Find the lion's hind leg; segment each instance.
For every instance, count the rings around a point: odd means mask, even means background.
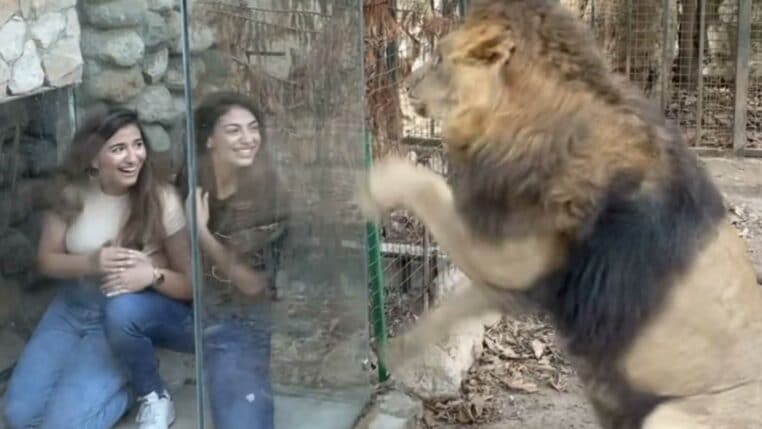
[[[751,429],[762,428],[762,381],[755,381],[734,388],[715,393],[671,400],[660,405],[650,414],[646,418],[643,425],[643,429]]]

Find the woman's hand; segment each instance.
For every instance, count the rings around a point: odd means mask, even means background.
[[[267,290],[268,278],[266,274],[262,272],[254,272],[244,267],[234,267],[233,270],[239,269],[243,271],[237,276],[240,280],[236,283],[236,287],[246,296],[250,298],[258,298],[263,296]]]
[[[107,242],[98,250],[91,255],[91,263],[95,272],[101,274],[105,274],[134,267],[136,261],[140,256],[140,252],[134,250],[116,246],[112,246],[110,242]]]
[[[100,290],[108,297],[116,296],[125,293],[131,293],[138,292],[145,289],[154,282],[154,267],[150,257],[139,251],[130,250],[129,257],[130,268],[121,267],[107,271],[103,278],[103,283]]]
[[[204,191],[200,188],[197,188],[196,193],[197,215],[198,221],[201,227],[205,229],[208,225],[210,215],[209,212],[209,191]]]

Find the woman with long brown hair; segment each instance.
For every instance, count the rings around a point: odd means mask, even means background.
[[[162,309],[158,314],[180,313],[188,310],[192,292],[188,274],[190,262],[183,205],[174,188],[156,175],[150,148],[135,111],[113,108],[92,114],[77,131],[52,188],[51,205],[44,219],[38,254],[39,271],[59,284],[58,293],[44,314],[15,367],[4,401],[4,414],[10,428],[110,429],[127,410],[136,394],[141,403],[140,428],[166,428],[174,417],[170,402],[158,383],[153,382],[158,376],[152,342],[146,336],[146,332],[160,330],[164,323],[160,318],[135,320],[133,308],[149,306]],[[115,357],[113,344],[130,335],[132,348],[118,351],[128,355],[126,369]]]
[[[199,189],[187,190],[187,169],[179,180],[184,196],[197,199],[197,218],[204,265],[204,312],[203,316],[204,363],[213,420],[217,429],[230,429],[245,427],[253,429],[273,429],[273,402],[270,375],[271,302],[275,297],[275,279],[278,272],[290,215],[288,192],[277,173],[268,140],[264,115],[252,100],[241,94],[223,91],[209,94],[196,109],[194,115]]]

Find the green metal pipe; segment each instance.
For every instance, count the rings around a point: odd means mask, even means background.
[[[369,283],[371,303],[372,306],[371,313],[373,328],[377,350],[380,351],[386,346],[388,332],[386,323],[384,286],[381,260],[379,227],[376,224],[368,222],[366,226],[366,235],[368,258]],[[370,134],[366,133],[364,141],[365,165],[366,169],[370,168],[372,164],[372,147]],[[378,371],[379,381],[383,382],[388,379],[389,375],[384,365],[378,361]]]

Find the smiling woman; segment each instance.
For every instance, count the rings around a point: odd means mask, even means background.
[[[6,394],[4,413],[10,428],[43,427],[111,428],[127,410],[131,396],[129,383],[136,386],[145,406],[162,393],[151,343],[145,336],[145,327],[161,325],[161,320],[136,319],[132,308],[135,301],[158,308],[166,315],[187,309],[192,290],[188,279],[189,261],[182,205],[176,192],[155,174],[151,160],[151,153],[135,112],[124,109],[112,109],[91,115],[75,135],[70,150],[51,189],[51,208],[46,215],[38,251],[39,270],[60,283],[58,294],[45,313],[17,363]],[[174,417],[168,411],[164,419],[170,420]]]

